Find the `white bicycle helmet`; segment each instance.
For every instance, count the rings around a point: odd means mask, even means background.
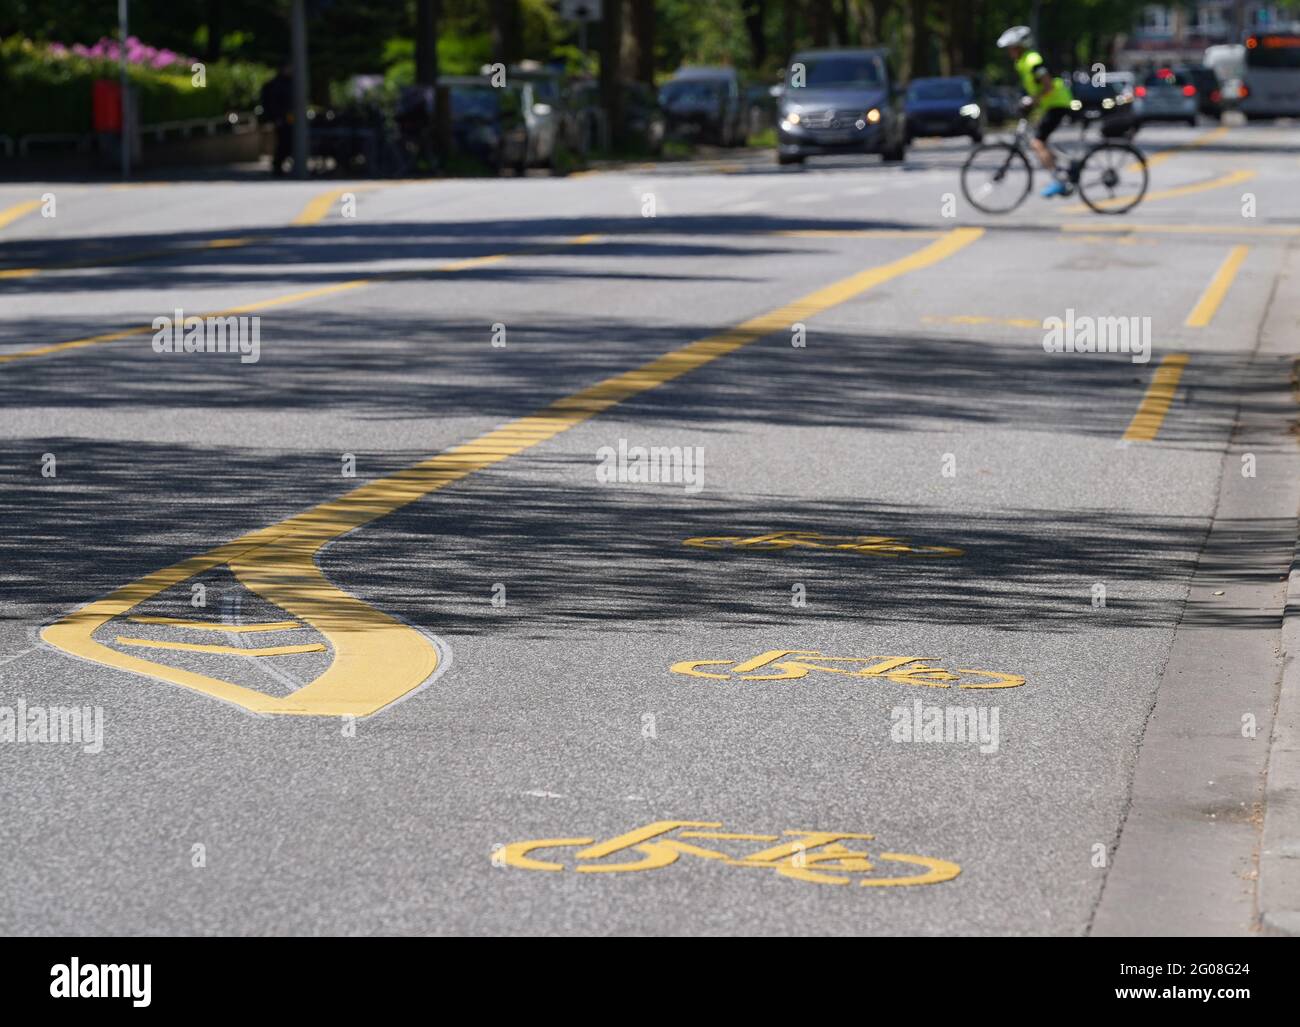
[[[1020,25],[1008,29],[997,39],[997,48],[1005,48],[1013,46],[1026,47],[1032,45],[1032,31],[1028,26]]]

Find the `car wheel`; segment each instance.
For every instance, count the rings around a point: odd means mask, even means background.
[[[1197,117],[1193,116],[1187,119],[1187,124],[1192,127],[1195,127],[1197,124]]]
[[[777,159],[779,165],[783,166],[803,163],[805,158],[801,155],[791,155],[778,152]]]
[[[901,162],[905,159],[907,142],[905,138],[900,137],[899,141],[894,145],[886,147],[882,152],[882,158],[885,163],[897,163]]]
[[[980,144],[983,140],[984,136],[982,131],[978,131],[971,133],[970,138],[974,144]]]

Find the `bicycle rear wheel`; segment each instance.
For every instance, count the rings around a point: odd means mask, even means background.
[[[990,214],[1002,214],[1010,212],[1020,205],[1029,193],[1032,185],[1032,169],[1024,152],[1017,147],[1004,143],[991,143],[975,147],[961,169],[961,187],[967,201],[978,210]]]
[[[1079,168],[1077,186],[1080,196],[1092,211],[1102,214],[1124,214],[1138,204],[1146,193],[1149,181],[1149,171],[1145,157],[1137,148],[1128,143],[1107,141],[1098,144],[1087,152]]]

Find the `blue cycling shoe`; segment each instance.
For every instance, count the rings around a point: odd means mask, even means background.
[[[1041,197],[1048,198],[1068,194],[1069,190],[1065,184],[1058,180],[1054,180],[1041,191]]]

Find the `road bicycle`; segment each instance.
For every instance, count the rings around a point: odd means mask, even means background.
[[[1080,132],[1081,151],[1068,151],[1048,143],[1067,182],[1089,208],[1100,214],[1123,214],[1134,208],[1146,193],[1149,180],[1148,162],[1142,152],[1129,141],[1104,137],[1100,141],[1088,142],[1086,122]],[[1022,117],[1011,140],[991,142],[975,147],[961,169],[962,192],[973,207],[987,214],[1007,214],[1021,205],[1033,188],[1033,162],[1029,122]]]

